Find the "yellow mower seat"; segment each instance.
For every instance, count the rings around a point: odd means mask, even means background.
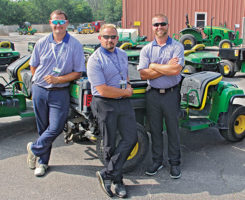
[[[199,44],[195,45],[194,47],[191,47],[193,48],[189,50],[185,50],[184,52],[184,56],[188,56],[188,55],[197,51],[199,51],[204,50],[205,46],[204,44]]]
[[[119,48],[124,50],[132,48],[132,43],[128,42],[124,42],[126,43],[121,44]]]
[[[195,52],[196,51],[192,49],[190,50],[185,50],[184,52],[184,56],[188,56],[190,54]]]
[[[181,105],[185,105],[197,110],[202,110],[205,106],[206,103],[209,86],[217,85],[221,80],[222,79],[222,75],[220,73],[208,71],[204,71],[202,72],[201,72],[189,75],[186,75],[182,82],[181,89],[180,94],[181,92]]]
[[[192,49],[193,50],[198,51],[201,50],[199,51],[204,50],[205,46],[204,44],[199,44],[195,45]]]
[[[0,48],[11,48],[11,43],[8,41],[4,41],[0,42]]]

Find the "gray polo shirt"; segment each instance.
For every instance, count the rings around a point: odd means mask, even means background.
[[[175,57],[178,57],[179,59],[178,63],[183,66],[184,66],[184,49],[182,44],[177,41],[173,40],[172,38],[168,37],[168,38],[165,45],[163,46],[159,46],[155,40],[143,47],[140,54],[140,61],[138,67],[137,65],[137,70],[146,69],[149,67],[150,63],[165,64],[167,64],[169,60]],[[156,88],[170,88],[176,85],[180,82],[181,78],[181,74],[174,76],[164,76],[164,75],[155,79],[148,80],[148,84],[153,87]]]
[[[120,88],[120,83],[119,85],[120,80],[127,80],[128,74],[128,58],[126,52],[118,48],[116,48],[114,52],[110,52],[102,47],[100,47],[89,57],[87,65],[87,73],[89,82],[91,83],[92,95],[99,96],[101,96],[96,89],[96,85],[97,86],[105,84],[108,86],[117,87],[115,88]]]
[[[82,45],[78,40],[71,36],[67,32],[62,42],[57,44],[53,38],[53,33],[47,36],[40,39],[35,45],[30,61],[30,65],[37,68],[32,80],[35,84],[45,88],[58,87],[65,87],[69,85],[69,83],[59,84],[48,84],[43,78],[47,75],[60,76],[68,74],[72,72],[79,72],[86,71],[85,64],[83,49]]]

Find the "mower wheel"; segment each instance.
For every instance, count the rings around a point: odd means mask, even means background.
[[[137,123],[137,129],[138,141],[128,157],[123,167],[123,171],[126,172],[130,171],[134,169],[141,164],[141,162],[145,157],[148,151],[149,147],[149,141],[148,136],[144,128],[141,124]],[[102,134],[100,134],[97,139],[96,144],[96,148],[97,154],[100,160],[103,164],[105,164],[104,155],[103,141]],[[118,132],[116,141],[117,145],[118,145],[120,138],[120,136]]]
[[[221,135],[227,140],[232,142],[236,142],[242,140],[245,136],[245,107],[241,105],[231,105],[233,106],[231,110],[228,114],[228,129],[224,129],[220,130]]]
[[[190,34],[185,34],[181,36],[179,40],[181,44],[182,43],[183,45],[185,50],[188,50],[195,46],[197,42],[194,36]]]
[[[221,60],[219,70],[221,74],[225,77],[232,77],[234,76],[236,72],[234,71],[235,69],[234,63],[232,61],[226,60]]]
[[[196,70],[193,66],[189,65],[185,65],[182,71],[182,73],[189,74],[197,73],[196,72]]]
[[[224,39],[226,40],[221,40],[219,44],[219,48],[222,48],[220,49],[225,48],[232,48],[232,44],[230,40]]]

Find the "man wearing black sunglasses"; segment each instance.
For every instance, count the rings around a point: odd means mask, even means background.
[[[137,141],[136,124],[135,115],[128,98],[133,94],[133,90],[128,82],[128,59],[126,53],[122,50],[116,47],[118,40],[118,35],[116,27],[111,24],[106,24],[101,27],[99,37],[101,45],[90,57],[87,64],[87,70],[88,80],[90,80],[93,97],[91,105],[92,111],[98,122],[100,133],[103,137],[105,168],[96,172],[100,184],[104,192],[111,197],[114,195],[111,189],[111,183],[113,183],[115,187],[115,193],[118,197],[123,198],[127,196],[126,188],[123,182],[122,168],[130,153],[134,147]],[[116,147],[117,133],[118,131],[122,137]]]
[[[82,46],[79,41],[66,32],[66,28],[68,24],[68,21],[66,13],[60,10],[54,10],[50,16],[50,25],[53,32],[49,35],[42,38],[36,43],[30,61],[30,68],[33,75],[32,82],[32,97],[37,126],[39,137],[34,143],[30,142],[27,145],[28,156],[27,161],[28,167],[35,170],[34,172],[35,176],[44,176],[47,170],[53,141],[62,133],[67,117],[69,109],[70,98],[69,91],[69,83],[73,80],[80,78],[81,72],[86,72],[83,50]],[[38,164],[36,162],[37,157],[39,157]]]
[[[182,45],[168,36],[168,30],[169,26],[167,17],[161,13],[152,18],[152,29],[155,36],[155,40],[147,45],[141,50],[138,68],[142,79],[148,81],[148,85],[146,94],[147,110],[147,116],[149,120],[152,143],[152,156],[153,164],[149,166],[145,173],[150,176],[156,174],[163,166],[163,117],[166,125],[168,140],[168,157],[170,165],[170,174],[171,178],[181,178],[180,159],[181,158],[180,151],[180,140],[178,122],[178,114],[180,103],[180,90],[178,86],[181,80],[181,76],[180,73],[184,64],[184,49]]]

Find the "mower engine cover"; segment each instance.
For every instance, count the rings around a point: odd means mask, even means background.
[[[0,41],[0,65],[8,65],[10,64],[19,58],[20,58],[20,54],[19,52],[14,50],[14,44],[12,42],[6,41]]]

